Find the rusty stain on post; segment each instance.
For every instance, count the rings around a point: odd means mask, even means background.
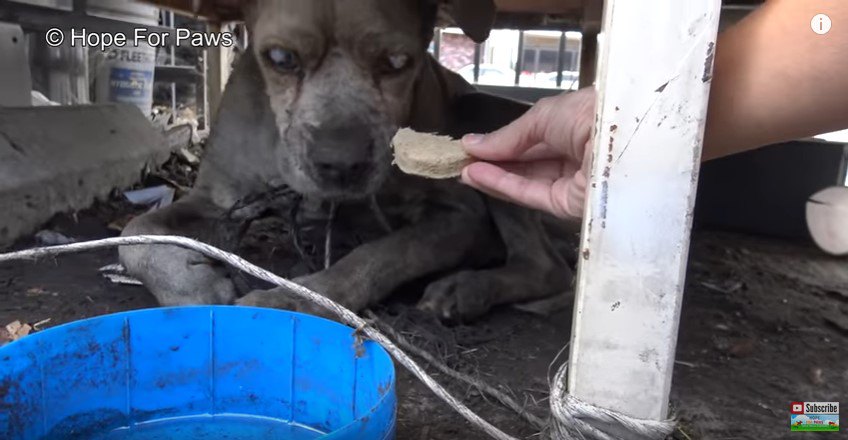
[[[707,52],[704,69],[704,73],[702,79],[703,82],[709,82],[712,78],[713,65],[714,57],[714,53],[715,43],[711,42],[708,47]]]

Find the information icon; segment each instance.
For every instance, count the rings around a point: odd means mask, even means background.
[[[822,35],[826,34],[830,31],[832,26],[832,22],[829,16],[825,14],[816,14],[812,19],[810,23],[811,29],[817,34]]]

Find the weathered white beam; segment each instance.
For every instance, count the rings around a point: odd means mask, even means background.
[[[598,100],[595,153],[583,230],[568,379],[569,393],[592,404],[638,418],[658,420],[667,417],[668,405],[703,133],[720,8],[720,0],[689,1],[671,0],[606,0],[597,74]]]

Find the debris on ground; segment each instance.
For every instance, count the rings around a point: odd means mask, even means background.
[[[159,185],[159,186],[123,192],[124,197],[132,204],[151,207],[151,210],[160,209],[168,206],[173,203],[175,196],[175,189],[165,185]]]
[[[194,166],[199,165],[201,159],[187,148],[180,148],[177,152],[180,158],[184,161],[189,165],[193,165]]]
[[[101,275],[115,284],[122,285],[139,286],[143,286],[142,282],[128,275],[125,267],[120,264],[110,264],[112,265],[103,266],[98,270]]]
[[[43,288],[39,287],[31,287],[26,290],[24,294],[25,297],[30,298],[46,296],[58,296],[58,292],[51,292]]]
[[[822,385],[826,382],[823,377],[823,369],[819,367],[814,367],[810,369],[809,375],[810,381],[813,385]]]
[[[110,281],[115,284],[124,285],[143,286],[142,282],[134,278],[124,275],[109,273],[103,273],[102,276]]]
[[[757,339],[755,338],[745,337],[747,338],[739,338],[732,341],[727,351],[731,355],[735,357],[740,358],[749,356],[753,353],[756,348],[757,344]]]
[[[192,144],[193,129],[191,125],[187,124],[184,124],[171,127],[164,132],[165,137],[170,151],[175,152],[189,148]]]
[[[699,282],[702,286],[714,291],[725,294],[730,294],[735,292],[739,290],[744,287],[744,284],[741,282],[733,280],[725,280],[721,282],[715,282],[705,281]]]
[[[52,318],[47,318],[33,324],[32,327],[35,331],[42,331],[41,327],[45,325],[50,323],[52,320]]]
[[[199,130],[199,119],[194,109],[188,106],[181,106],[177,109],[175,114],[170,107],[162,106],[155,106],[152,110],[152,114],[151,121],[154,126],[164,131],[166,131],[176,126],[187,125],[191,127],[191,134],[190,138],[191,143],[196,144],[200,143],[203,135]]]
[[[4,345],[9,342],[13,342],[23,338],[29,335],[33,329],[30,325],[17,320],[5,325],[1,331],[0,329],[0,345]]]
[[[35,240],[39,246],[54,246],[71,244],[77,241],[66,236],[61,233],[51,230],[42,230],[35,234]]]

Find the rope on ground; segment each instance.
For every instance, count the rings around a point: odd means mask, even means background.
[[[472,424],[493,438],[499,440],[517,440],[483,419],[451,394],[431,377],[408,355],[386,336],[352,311],[313,291],[252,264],[240,257],[203,243],[188,238],[175,236],[131,236],[81,242],[65,245],[24,250],[0,255],[0,263],[21,260],[35,260],[39,258],[111,247],[141,245],[172,245],[196,251],[211,259],[224,262],[254,277],[287,289],[294,295],[323,307],[338,317],[341,322],[360,331],[387,350],[394,358],[439,397]],[[633,418],[583,402],[567,393],[565,386],[566,366],[562,366],[554,378],[551,391],[552,435],[553,440],[661,440],[673,431],[674,423],[670,421],[660,422]],[[505,400],[493,395],[509,407],[519,406],[506,404]]]
[[[430,353],[413,345],[398,332],[380,320],[378,316],[369,310],[365,310],[365,316],[376,324],[380,330],[387,334],[403,349],[423,359],[442,373],[454,379],[465,383],[492,397],[508,408],[515,412],[532,426],[540,431],[545,431],[549,424],[540,418],[528,412],[512,398],[494,387],[471,376],[452,369],[437,359]]]

